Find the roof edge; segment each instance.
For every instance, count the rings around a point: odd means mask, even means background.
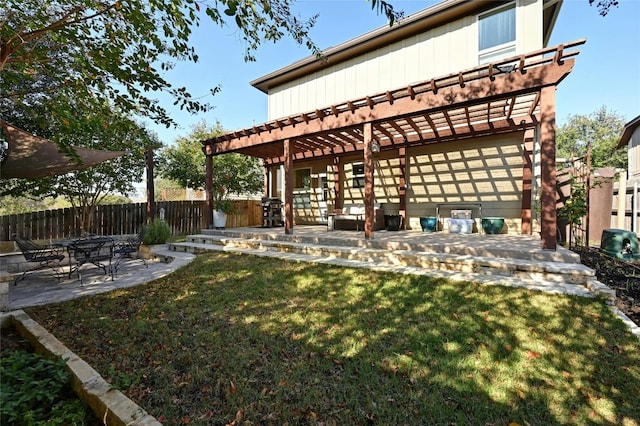
[[[347,41],[323,50],[320,57],[310,56],[251,81],[250,84],[263,92],[268,93],[269,88],[304,75],[326,67],[330,63],[338,63],[347,58],[387,45],[412,34],[417,33],[434,24],[446,20],[451,17],[470,10],[480,9],[487,5],[482,2],[467,0],[446,0],[428,7],[409,16],[397,22],[392,26],[385,25]]]
[[[624,127],[619,141],[617,147],[618,149],[624,146],[628,145],[631,138],[636,129],[640,126],[640,115],[639,115],[627,123]]]

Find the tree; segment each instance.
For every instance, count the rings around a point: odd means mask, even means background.
[[[589,5],[593,5],[595,2],[601,16],[606,16],[608,13],[611,7],[618,7],[620,1],[616,0],[589,0]]]
[[[178,182],[184,189],[188,186],[194,188],[205,189],[205,157],[202,151],[201,141],[221,134],[225,131],[219,122],[212,126],[203,121],[192,127],[188,136],[178,138],[175,145],[164,148],[158,155],[158,174],[163,177]],[[214,209],[229,213],[231,209],[230,195],[238,195],[259,193],[263,188],[263,177],[261,168],[256,158],[234,153],[217,156],[213,157],[213,191],[211,195]]]
[[[60,92],[70,99],[108,99],[114,108],[126,114],[141,115],[168,126],[175,124],[164,108],[152,96],[154,92],[165,92],[171,94],[180,108],[195,113],[208,110],[210,106],[192,98],[186,87],[175,88],[162,76],[180,60],[198,62],[198,54],[189,43],[192,27],[198,26],[204,15],[220,26],[228,25],[228,21],[235,23],[246,45],[245,60],[254,60],[253,52],[265,41],[276,42],[287,34],[314,52],[320,53],[308,34],[315,21],[315,16],[305,19],[293,15],[291,11],[292,0],[247,1],[233,0],[219,0],[210,4],[189,0],[6,0],[0,12],[0,70],[2,77],[0,96],[27,102],[35,97]],[[388,17],[391,23],[402,15],[383,0],[371,0],[371,7]]]
[[[110,150],[124,150],[125,154],[115,159],[84,170],[57,176],[34,179],[5,179],[0,182],[0,195],[9,195],[13,196],[27,194],[39,198],[62,196],[79,212],[77,219],[80,226],[79,231],[88,231],[92,226],[93,215],[97,206],[114,194],[127,194],[133,191],[133,182],[141,180],[145,162],[144,157],[146,146],[158,146],[158,141],[145,128],[121,114],[112,110],[109,105],[103,104],[99,111],[96,104],[91,105],[92,114],[84,114],[83,103],[68,104],[69,111],[75,111],[76,115],[65,125],[54,128],[45,123],[43,128],[34,128],[38,122],[26,119],[25,124],[30,125],[25,130],[45,135],[55,132],[71,145]],[[24,111],[16,111],[17,122]]]
[[[624,119],[616,113],[608,111],[604,105],[600,109],[589,115],[576,115],[569,118],[568,122],[559,128],[557,132],[557,153],[558,157],[575,158],[586,155],[587,144],[591,143],[592,151],[592,168],[604,167],[627,168],[627,150],[617,149],[617,143],[625,123]]]

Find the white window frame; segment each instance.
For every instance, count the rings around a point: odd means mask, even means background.
[[[517,7],[516,2],[511,2],[482,13],[477,16],[478,51],[478,64],[481,65],[487,63],[494,62],[500,59],[516,55],[517,29]],[[480,49],[480,21],[484,18],[510,9],[514,9],[514,39],[511,41],[503,43],[483,49]]]

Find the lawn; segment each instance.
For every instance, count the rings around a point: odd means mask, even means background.
[[[220,253],[203,255],[171,276],[133,288],[49,306],[27,309],[29,314],[95,368],[106,379],[166,425],[195,424],[311,424],[334,425],[511,424],[640,424],[640,343],[600,300],[554,295],[516,289],[314,264],[289,262],[251,256]]]

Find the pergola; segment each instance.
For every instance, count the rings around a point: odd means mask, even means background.
[[[539,50],[382,93],[271,121],[202,141],[206,158],[208,218],[210,222],[213,209],[210,196],[212,190],[213,156],[233,151],[261,158],[265,167],[284,164],[285,176],[285,233],[293,234],[293,161],[305,159],[334,158],[334,174],[339,174],[338,159],[341,155],[358,152],[363,152],[365,175],[364,199],[365,205],[365,238],[373,238],[374,195],[373,152],[396,149],[400,160],[400,210],[406,210],[404,150],[414,146],[467,139],[503,133],[524,132],[522,233],[531,233],[531,198],[533,171],[533,141],[537,130],[541,148],[541,225],[543,249],[556,250],[555,88],[573,69],[578,46],[584,43],[584,39],[577,41]],[[265,174],[265,191],[269,187],[268,174]],[[335,205],[341,206],[343,201],[338,198]],[[337,186],[335,194],[342,193]]]

